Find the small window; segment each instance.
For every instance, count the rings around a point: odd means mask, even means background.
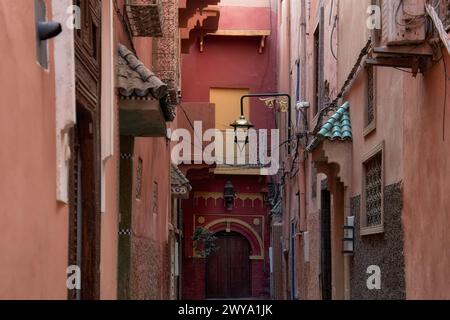
[[[44,69],[48,69],[48,41],[42,41],[39,39],[37,27],[38,22],[45,22],[47,19],[47,11],[45,3],[43,0],[35,0],[35,16],[36,34],[35,39],[36,37],[36,59],[39,65]]]
[[[159,183],[155,182],[153,184],[153,199],[152,210],[153,214],[157,214],[158,212],[158,184]]]
[[[362,168],[362,184],[361,221],[361,234],[370,234],[383,232],[384,195],[384,153],[384,143],[382,143],[367,155],[364,158]]]
[[[137,166],[136,175],[136,199],[139,200],[141,199],[142,189],[142,182],[143,164],[143,160],[140,158],[139,158]]]
[[[317,197],[317,169],[315,165],[313,164],[312,163],[311,172],[311,197],[312,199],[316,199]]]
[[[314,117],[318,112],[319,108],[319,93],[320,73],[319,75],[320,70],[319,63],[320,47],[319,30],[319,26],[314,33],[314,98],[313,113]]]
[[[364,134],[365,136],[372,132],[376,127],[376,83],[375,68],[371,65],[366,67],[366,106],[364,114]]]

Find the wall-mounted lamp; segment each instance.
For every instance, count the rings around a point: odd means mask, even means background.
[[[48,40],[57,36],[62,32],[62,28],[61,24],[57,22],[43,21],[38,21],[37,24],[37,31],[39,40],[42,41]]]
[[[249,121],[245,118],[244,113],[244,100],[248,98],[263,98],[259,100],[266,102],[265,103],[267,107],[273,108],[276,104],[280,105],[280,111],[284,113],[288,113],[288,127],[287,125],[288,133],[288,140],[290,143],[291,137],[291,132],[292,128],[291,125],[292,121],[291,108],[291,97],[289,94],[279,93],[266,93],[262,94],[250,94],[242,96],[240,102],[240,110],[241,114],[239,119],[229,126],[234,128],[236,135],[235,142],[236,144],[243,143],[247,144],[249,140],[248,135],[248,131],[255,126]],[[245,141],[238,141],[238,131],[245,133]],[[290,154],[291,150],[290,144],[288,144],[288,154]]]
[[[352,255],[353,255],[354,251],[354,216],[349,216],[351,217],[346,217],[346,222],[344,226],[343,225],[344,230],[343,247],[343,254]]]
[[[224,199],[225,207],[228,211],[232,211],[234,206],[234,200],[236,197],[236,193],[233,185],[231,181],[227,181],[224,188]]]

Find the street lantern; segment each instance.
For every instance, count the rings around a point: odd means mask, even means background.
[[[236,195],[234,187],[231,181],[227,181],[224,188],[224,201],[226,209],[229,211],[233,210],[234,202]]]
[[[250,121],[246,119],[244,115],[241,115],[240,118],[230,125],[230,126],[234,128],[235,134],[235,143],[237,144],[241,142],[241,143],[248,144],[249,140],[249,136],[248,132],[251,128],[255,127],[254,126]],[[241,132],[242,133],[246,136],[245,137],[244,141],[239,141],[238,136]]]
[[[268,108],[274,108],[276,105],[279,106],[278,112],[287,113],[288,121],[287,132],[288,130],[288,141],[292,140],[291,139],[292,120],[291,117],[291,97],[289,94],[281,93],[265,93],[261,94],[250,94],[242,96],[240,102],[240,110],[241,114],[239,119],[229,126],[233,127],[236,135],[235,140],[235,144],[245,143],[246,145],[249,141],[249,130],[255,126],[245,118],[244,113],[244,100],[248,98],[261,98],[260,100],[264,102]],[[238,141],[238,133],[245,133],[245,141]],[[291,152],[291,148],[288,143],[288,154],[292,153]]]

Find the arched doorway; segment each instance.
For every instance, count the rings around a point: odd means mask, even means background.
[[[216,234],[218,250],[208,257],[206,268],[206,298],[211,299],[238,298],[247,298],[251,296],[251,280],[250,259],[251,251],[249,242],[245,237],[238,233],[234,232],[221,232]]]

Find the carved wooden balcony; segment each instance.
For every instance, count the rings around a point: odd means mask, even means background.
[[[178,9],[178,0],[161,0],[162,8],[162,15],[164,22],[162,30],[162,36],[156,39],[155,40],[153,48],[153,62],[154,70],[158,77],[167,84],[168,94],[168,98],[167,105],[172,109],[172,113],[174,113],[174,109],[179,103],[179,93],[180,87],[179,42]]]
[[[126,5],[126,11],[129,23],[134,36],[139,37],[161,37],[162,35],[163,24],[162,17],[162,7],[161,0],[127,0]]]

